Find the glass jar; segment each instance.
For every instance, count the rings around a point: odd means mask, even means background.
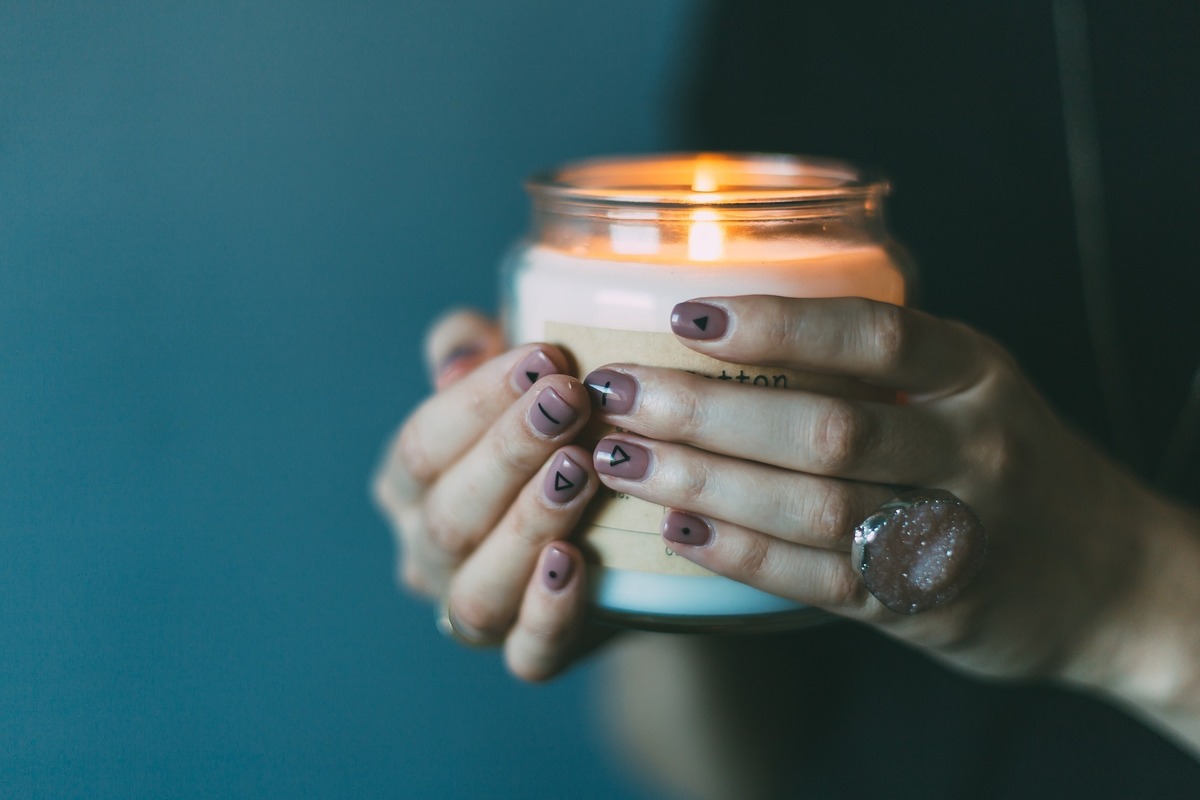
[[[787,155],[694,153],[586,160],[566,165],[527,182],[534,209],[530,234],[509,253],[503,268],[505,326],[511,345],[543,340],[559,346],[572,358],[579,377],[610,362],[672,367],[743,385],[746,391],[804,390],[861,397],[869,389],[851,381],[769,367],[724,363],[685,349],[671,332],[669,321],[675,303],[708,296],[762,294],[797,297],[857,296],[903,304],[908,261],[886,233],[881,206],[889,185],[844,162]],[[602,618],[626,626],[667,630],[764,629],[795,626],[817,617],[813,610],[709,572],[674,554],[659,535],[663,507],[601,487],[576,535],[588,561],[594,607]],[[594,423],[579,442],[587,448],[613,428]]]

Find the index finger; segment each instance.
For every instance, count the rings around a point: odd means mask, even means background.
[[[419,492],[471,448],[509,407],[542,377],[565,372],[566,359],[557,348],[547,345],[526,345],[489,360],[442,391],[425,400],[409,417],[391,443],[378,478],[389,492],[400,498],[407,498]]]
[[[672,328],[687,347],[724,361],[785,367],[806,371],[847,376],[905,391],[919,399],[954,394],[982,380],[997,351],[983,335],[960,323],[945,320],[908,308],[861,298],[789,298],[769,296],[748,296],[721,298],[705,298],[676,305],[672,315]]]

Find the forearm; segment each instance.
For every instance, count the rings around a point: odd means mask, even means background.
[[[1070,683],[1104,694],[1200,758],[1200,519],[1193,511],[1147,493],[1135,516],[1123,522],[1136,531],[1139,556],[1131,567],[1135,572],[1133,589],[1127,601],[1113,608],[1065,671],[1064,678]]]

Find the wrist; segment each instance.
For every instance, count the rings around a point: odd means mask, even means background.
[[[1116,541],[1130,541],[1128,573],[1118,597],[1097,613],[1093,627],[1083,639],[1076,653],[1065,665],[1061,676],[1067,683],[1102,694],[1164,728],[1193,749],[1200,751],[1200,542],[1200,521],[1194,513],[1135,485],[1125,488],[1136,500],[1110,519]]]

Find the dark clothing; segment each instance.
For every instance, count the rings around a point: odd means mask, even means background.
[[[921,273],[919,305],[936,314],[965,320],[1002,341],[1067,421],[1112,449],[1114,426],[1124,426],[1140,444],[1117,455],[1148,478],[1161,458],[1200,359],[1200,281],[1195,234],[1200,221],[1200,3],[1088,5],[1088,31],[1114,301],[1133,414],[1111,421],[1103,406],[1081,283],[1051,4],[1047,2],[959,3],[881,3],[729,2],[715,8],[697,70],[683,142],[689,149],[798,152],[833,156],[877,167],[893,179],[889,228],[914,256]],[[797,720],[795,797],[1200,797],[1200,763],[1105,703],[1057,689],[990,686],[964,677],[858,626],[838,625],[777,640],[794,685],[818,687],[820,723]],[[1200,503],[1200,457],[1193,452],[1185,472],[1175,476],[1175,495]]]

